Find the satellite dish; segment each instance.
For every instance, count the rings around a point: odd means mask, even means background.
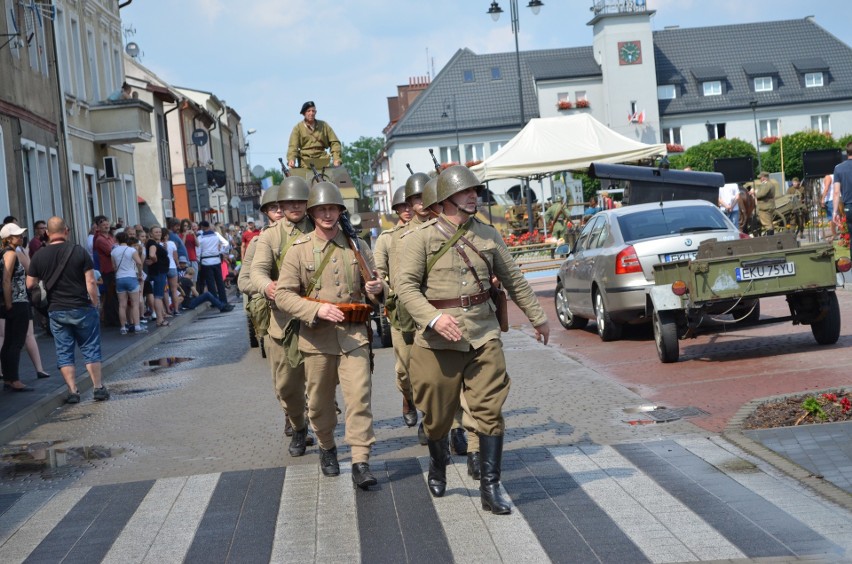
[[[265,176],[266,172],[266,171],[263,166],[259,165],[257,165],[253,167],[251,171],[253,176],[257,178],[261,178]]]
[[[138,44],[134,42],[130,42],[125,46],[125,51],[128,55],[134,59],[138,57],[140,50]]]
[[[233,196],[229,202],[231,208],[237,208],[240,206],[241,200],[238,196]]]

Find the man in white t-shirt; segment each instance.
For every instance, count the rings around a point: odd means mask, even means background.
[[[729,218],[735,227],[739,227],[739,189],[737,183],[727,183],[719,189],[719,200],[718,202],[720,210]]]

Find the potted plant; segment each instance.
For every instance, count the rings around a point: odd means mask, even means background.
[[[559,100],[557,104],[557,108],[560,110],[567,110],[572,108],[572,103],[568,100]]]
[[[669,153],[680,153],[684,152],[684,148],[682,145],[678,144],[671,143],[667,143],[666,146],[668,154]]]
[[[588,100],[586,99],[579,99],[581,100],[577,100],[576,105],[577,108],[589,108],[590,104]]]

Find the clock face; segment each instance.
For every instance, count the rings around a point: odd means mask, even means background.
[[[618,51],[619,63],[622,65],[626,65],[641,64],[642,60],[641,45],[640,41],[627,41],[618,43]]]

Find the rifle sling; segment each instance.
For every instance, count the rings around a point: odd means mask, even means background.
[[[436,263],[451,247],[457,243],[459,239],[463,237],[464,233],[469,229],[469,223],[466,222],[464,225],[457,229],[456,233],[446,241],[436,254],[431,257],[426,266],[425,276],[427,276]],[[438,230],[447,237],[448,235],[445,230]],[[436,221],[436,227],[439,225]]]

